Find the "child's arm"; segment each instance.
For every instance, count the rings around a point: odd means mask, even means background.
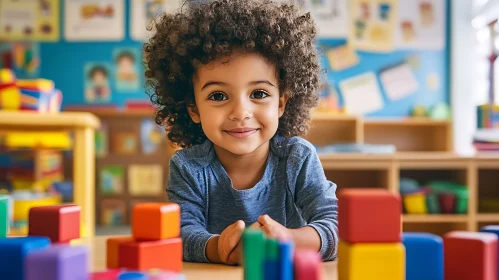
[[[183,244],[183,257],[185,261],[200,262],[210,262],[205,253],[205,249],[209,240],[215,235],[208,232],[206,228],[206,219],[204,195],[204,190],[195,181],[191,174],[185,168],[181,169],[182,162],[174,155],[170,161],[170,172],[166,191],[168,196],[168,200],[179,204],[181,209],[181,236]]]
[[[331,260],[335,259],[337,255],[338,235],[338,223],[337,218],[338,212],[336,192],[336,185],[330,181],[325,176],[324,171],[318,156],[314,150],[309,150],[303,155],[302,159],[296,158],[297,164],[300,168],[297,173],[298,174],[295,187],[295,203],[302,211],[302,217],[307,221],[307,226],[300,229],[291,231],[294,238],[298,244],[302,244],[313,249],[317,244],[316,236],[319,236],[320,245],[317,247],[324,260]],[[316,230],[315,234],[312,233],[311,229]]]

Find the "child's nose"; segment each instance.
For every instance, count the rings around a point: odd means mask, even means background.
[[[239,99],[234,102],[232,108],[229,118],[231,120],[236,120],[240,121],[244,120],[249,119],[252,117],[251,105],[243,99]]]

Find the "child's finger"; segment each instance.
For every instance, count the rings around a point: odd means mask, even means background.
[[[262,224],[263,225],[265,225],[271,222],[272,220],[269,216],[265,214],[266,215],[263,215],[258,218],[258,222]]]
[[[262,224],[261,223],[257,221],[257,222],[254,223],[250,225],[250,228],[261,228],[262,226]]]

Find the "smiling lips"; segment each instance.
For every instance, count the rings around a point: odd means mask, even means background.
[[[236,138],[241,139],[246,138],[257,132],[260,129],[254,128],[235,128],[237,129],[223,130],[223,131],[232,136]]]

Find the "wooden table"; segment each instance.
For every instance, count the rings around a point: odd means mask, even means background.
[[[184,262],[183,272],[188,280],[218,280],[220,279],[235,280],[243,279],[243,271],[242,267],[238,267],[214,264],[205,264]],[[81,241],[83,244],[89,246],[92,263],[92,267],[93,271],[101,271],[106,269],[106,241],[109,236],[98,236],[94,238],[89,238]],[[337,280],[337,261],[332,262],[325,262],[322,267],[323,275],[323,280]]]
[[[95,220],[94,216],[95,202],[95,130],[99,128],[100,124],[100,120],[94,115],[89,113],[65,112],[50,114],[43,114],[26,111],[0,111],[0,133],[33,131],[40,132],[69,131],[74,133],[73,156],[73,171],[74,203],[81,206],[81,217],[86,230],[86,235],[90,236],[94,235]]]

